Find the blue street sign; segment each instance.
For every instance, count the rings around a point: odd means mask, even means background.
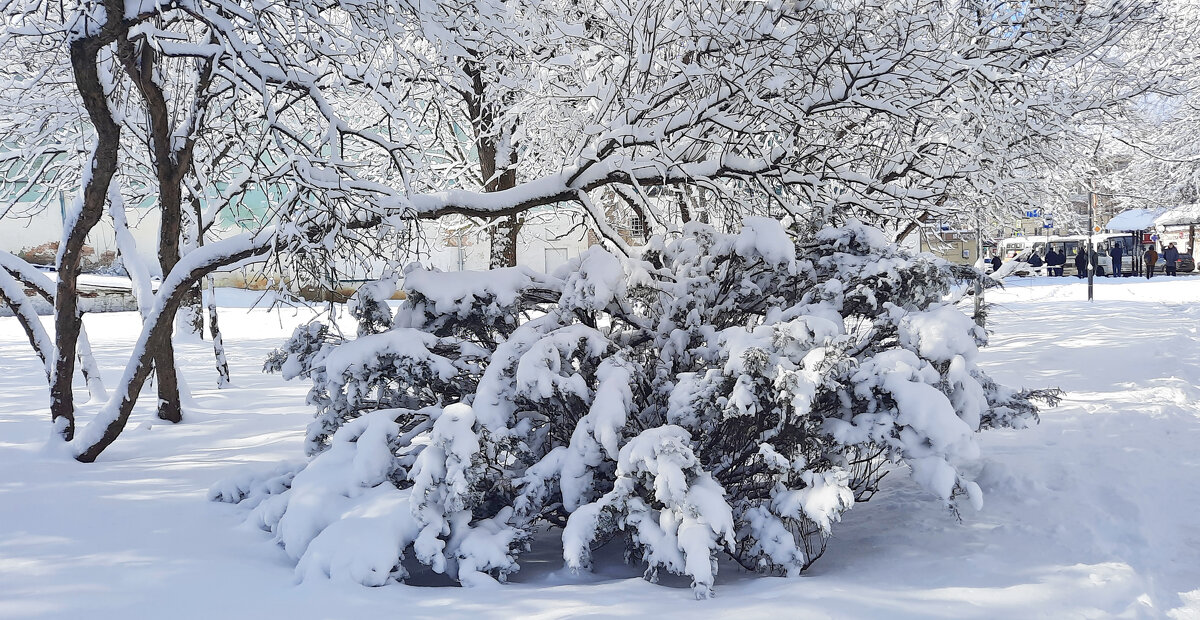
[[[1025,216],[1030,218],[1041,217],[1041,209],[1034,209],[1025,211]]]

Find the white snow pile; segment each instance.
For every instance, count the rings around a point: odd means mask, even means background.
[[[254,522],[275,534],[302,578],[325,577],[371,585],[404,580],[421,565],[469,586],[492,584],[519,569],[519,555],[547,539],[534,533],[561,526],[564,561],[576,572],[593,567],[595,548],[621,540],[652,582],[661,571],[688,576],[697,598],[712,595],[722,553],[762,574],[796,575],[823,554],[832,528],[857,501],[868,499],[890,464],[904,464],[927,493],[954,511],[961,496],[978,509],[983,495],[966,473],[979,456],[978,430],[1025,427],[1036,419],[1035,399],[1055,400],[1055,392],[1019,392],[996,385],[975,364],[986,333],[947,299],[950,287],[971,274],[927,255],[908,256],[867,226],[854,222],[813,232],[754,218],[737,234],[721,234],[706,225],[691,224],[677,241],[653,240],[641,260],[622,259],[594,248],[550,276],[521,269],[451,275],[410,267],[404,275],[405,300],[392,318],[360,311],[360,337],[344,342],[319,325],[303,326],[266,366],[314,381],[309,400],[318,410],[308,434],[311,460],[299,470],[273,474],[272,483],[233,480],[213,487],[212,498],[253,506]],[[364,298],[355,307],[379,309]]]

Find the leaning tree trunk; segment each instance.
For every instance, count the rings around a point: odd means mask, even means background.
[[[189,290],[202,278],[218,268],[268,253],[271,248],[272,231],[263,231],[255,235],[242,235],[209,245],[206,251],[199,251],[165,277],[156,298],[155,305],[144,321],[141,334],[118,387],[106,405],[79,435],[77,439],[76,459],[82,462],[93,462],[122,432],[143,386],[155,364],[154,351],[159,350],[163,341],[169,339],[173,328],[173,316]]]
[[[0,303],[8,306],[13,312],[24,331],[31,345],[43,364],[48,382],[52,376],[53,344],[24,292],[24,288],[7,270],[0,268]]]
[[[52,421],[58,434],[65,440],[72,440],[75,430],[74,403],[72,387],[77,344],[82,328],[82,319],[78,304],[77,287],[83,248],[87,235],[102,217],[109,186],[116,171],[121,128],[112,115],[98,67],[100,52],[111,42],[122,36],[126,29],[121,19],[108,19],[97,34],[72,41],[70,45],[70,57],[76,85],[96,135],[96,142],[90,162],[90,170],[65,231],[57,260],[58,276],[55,298],[55,357],[50,390]],[[106,15],[124,15],[124,4],[118,0],[105,0],[104,5]]]
[[[5,271],[22,286],[22,300],[26,287],[49,303],[52,308],[55,304],[55,283],[46,276],[23,260],[9,253],[0,250],[0,269]],[[98,365],[92,352],[85,327],[81,323],[79,339],[77,343],[79,365],[88,388],[91,401],[102,401],[108,397],[102,381]],[[48,336],[44,346],[38,352],[39,356],[52,362],[54,358],[54,350],[53,339]],[[35,340],[31,338],[31,344],[38,348]],[[27,337],[33,335],[27,330]]]

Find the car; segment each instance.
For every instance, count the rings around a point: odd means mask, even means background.
[[[1188,253],[1180,253],[1176,261],[1176,268],[1179,273],[1188,273],[1194,271],[1196,267],[1195,261],[1192,255]]]

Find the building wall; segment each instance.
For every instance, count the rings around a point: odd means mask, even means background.
[[[1192,245],[1194,236],[1200,236],[1200,231],[1194,230],[1200,227],[1184,226],[1169,226],[1164,228],[1159,234],[1159,240],[1158,244],[1160,248],[1165,247],[1171,242],[1175,242],[1180,252],[1190,253],[1195,256]]]
[[[965,265],[972,265],[978,260],[976,239],[973,231],[936,231],[925,229],[919,237],[920,241],[920,251],[931,253],[953,263]]]
[[[0,219],[0,249],[13,254],[17,254],[61,241],[63,230],[62,214],[57,210],[47,210],[26,219]],[[159,223],[159,212],[155,209],[142,210],[131,209],[128,215],[138,254],[146,263],[152,274],[158,275],[157,258],[157,231]],[[93,251],[89,256],[95,259],[107,252],[116,252],[115,233],[110,221],[106,216],[88,236],[86,243]]]
[[[517,264],[539,271],[550,272],[571,259],[576,258],[591,245],[585,226],[577,226],[577,219],[572,212],[547,210],[530,214],[518,235]],[[476,228],[451,228],[434,223],[424,225],[428,248],[417,255],[417,260],[427,266],[447,271],[488,269],[490,246],[486,231]]]

